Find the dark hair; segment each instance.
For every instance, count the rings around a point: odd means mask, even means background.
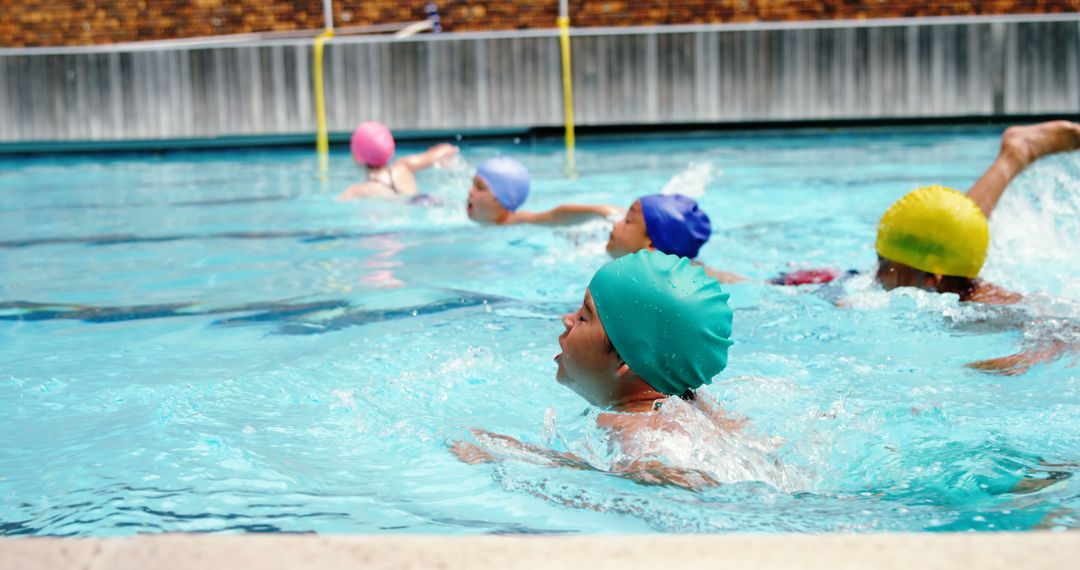
[[[958,276],[946,275],[942,275],[935,290],[940,293],[954,293],[958,295],[961,301],[969,301],[974,294],[978,285],[977,279]],[[901,266],[919,271],[919,270],[898,262],[893,261],[883,257],[878,254],[879,272],[884,263]],[[930,272],[922,271],[922,278],[932,280],[937,278],[937,274]]]
[[[961,301],[967,301],[971,299],[977,288],[977,280],[971,278],[956,276],[944,275],[938,285],[937,290],[942,293],[955,293],[959,295]]]

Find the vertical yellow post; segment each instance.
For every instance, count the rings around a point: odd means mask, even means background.
[[[575,128],[573,112],[572,81],[571,52],[570,46],[568,4],[567,0],[560,0],[560,14],[557,20],[560,36],[560,41],[562,60],[565,141],[567,150],[567,165],[568,175],[573,176],[575,165]]]
[[[319,168],[320,176],[325,177],[328,171],[328,134],[327,130],[323,70],[323,62],[324,44],[335,35],[332,29],[327,29],[315,39],[314,48],[314,93],[316,108],[317,132],[317,152],[319,159]]]

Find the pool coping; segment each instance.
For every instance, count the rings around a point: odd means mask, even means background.
[[[864,131],[979,129],[1000,129],[1015,124],[1027,124],[1060,119],[1080,121],[1080,112],[1070,113],[982,115],[952,115],[936,117],[893,117],[769,120],[639,124],[577,125],[578,142],[601,141],[631,137],[685,138],[695,136],[749,136],[755,134],[771,135],[786,132],[800,132],[810,134],[837,130]],[[313,147],[314,135],[310,133],[267,135],[235,135],[219,137],[111,140],[94,141],[82,140],[0,141],[0,159],[36,156],[116,154],[164,154],[175,152],[268,149],[309,149]],[[439,129],[394,131],[396,141],[416,144],[452,141],[469,143],[492,142],[562,142],[564,134],[563,126],[537,125],[530,127]],[[341,131],[330,131],[327,142],[334,148],[347,148],[352,133]]]
[[[117,538],[0,538],[0,566],[7,570],[52,568],[115,569],[155,569],[228,568],[232,570],[290,568],[361,568],[368,570],[388,568],[503,569],[553,567],[601,569],[661,568],[678,565],[679,570],[729,568],[827,570],[973,568],[985,569],[1058,569],[1070,567],[1080,553],[1080,532],[1033,531],[1025,533],[931,533],[791,535],[500,536],[455,537],[390,535],[340,536],[281,534],[218,535],[196,534],[170,534]]]

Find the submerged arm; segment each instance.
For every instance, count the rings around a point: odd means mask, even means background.
[[[672,486],[694,491],[698,491],[706,488],[720,486],[721,482],[704,471],[667,465],[655,460],[642,461],[638,460],[627,465],[614,472],[619,476],[637,483],[647,485]]]
[[[1067,342],[1059,340],[1054,340],[1009,356],[972,362],[966,366],[985,372],[1007,376],[1017,376],[1025,373],[1033,366],[1054,361],[1069,353],[1075,355],[1080,353],[1080,342]]]
[[[522,442],[512,437],[474,428],[472,431],[480,443],[485,444],[486,449],[475,444],[463,441],[454,441],[449,450],[462,461],[469,464],[498,462],[508,458],[521,460],[542,465],[566,467],[585,470],[596,470],[592,466],[576,455],[566,452],[561,452]]]
[[[667,465],[657,460],[637,460],[615,467],[610,472],[599,469],[572,453],[557,451],[522,442],[509,436],[480,430],[472,430],[478,439],[489,446],[487,450],[471,442],[455,441],[449,450],[462,461],[471,464],[500,462],[506,459],[515,459],[541,465],[607,473],[644,485],[672,486],[695,491],[720,485],[719,481],[703,471]]]

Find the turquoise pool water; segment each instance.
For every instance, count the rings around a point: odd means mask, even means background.
[[[992,219],[993,244],[984,277],[1029,295],[1022,307],[998,310],[913,291],[882,292],[860,277],[830,292],[749,283],[729,287],[737,314],[731,365],[704,393],[749,424],[742,433],[705,445],[708,455],[691,458],[729,484],[701,492],[638,485],[610,475],[511,462],[465,466],[446,450],[476,426],[583,455],[600,467],[607,461],[585,402],[553,382],[561,314],[575,307],[591,274],[606,260],[604,222],[566,229],[477,227],[466,219],[463,203],[472,165],[499,152],[525,160],[534,175],[533,209],[570,201],[622,204],[670,185],[697,197],[713,219],[714,233],[700,258],[711,265],[762,280],[794,267],[873,268],[875,223],[891,201],[920,184],[941,183],[965,189],[995,157],[999,132],[988,128],[780,132],[707,136],[596,138],[581,143],[576,179],[566,178],[560,146],[550,143],[466,144],[463,164],[421,174],[420,185],[445,202],[437,208],[374,202],[335,203],[334,195],[360,176],[344,148],[333,151],[329,180],[320,180],[312,152],[296,150],[0,159],[0,475],[0,535],[109,535],[172,531],[473,534],[482,533],[768,532],[994,530],[1079,527],[1080,373],[1069,355],[1011,378],[973,371],[965,363],[1011,354],[1054,338],[1074,339],[1080,304],[1080,154],[1050,157],[1019,177]],[[689,441],[661,442],[677,457]]]

